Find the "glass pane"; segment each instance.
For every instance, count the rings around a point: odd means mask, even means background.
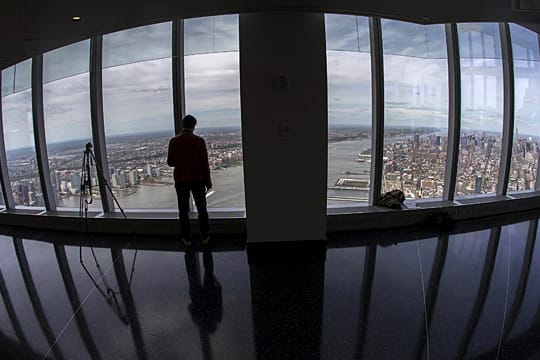
[[[91,130],[89,78],[88,67],[90,48],[90,41],[85,41],[80,43],[72,45],[44,54],[44,79],[50,79],[43,87],[45,128],[48,158],[53,190],[59,207],[79,208],[82,161],[86,143],[91,142],[92,137]],[[102,206],[98,198],[89,205],[94,208]],[[93,183],[97,184],[96,178]],[[98,194],[97,189],[94,194]]]
[[[442,198],[447,154],[448,122],[448,85],[445,25],[420,25],[389,20],[382,20],[382,31],[384,60],[385,118],[384,145],[383,192],[398,189],[403,191],[407,199],[427,199]]]
[[[184,30],[185,34],[184,53],[186,55],[234,51],[239,51],[238,15],[225,15],[223,16],[218,16],[198,18],[184,20]]]
[[[325,14],[326,40],[326,46],[327,50],[357,51],[368,52],[370,51],[370,47],[369,26],[367,17],[363,17],[348,15]]]
[[[31,99],[31,89],[26,90],[2,97],[3,125],[5,140],[8,170],[12,188],[15,205],[38,206],[43,206],[43,197],[40,185],[33,134],[33,121]],[[30,70],[30,65],[25,69]]]
[[[103,67],[105,68],[149,60],[170,58],[172,54],[172,26],[170,22],[139,27],[105,35],[103,37]]]
[[[443,25],[424,26],[411,23],[382,19],[382,26],[384,54],[400,55],[410,57],[418,57],[424,59],[447,59],[447,50],[446,45],[445,30]]]
[[[1,71],[2,78],[2,82],[1,97],[6,96],[12,94],[14,91],[14,84],[15,66],[11,66],[11,67],[5,69]]]
[[[538,34],[515,24],[510,24],[514,63],[515,104],[514,123],[514,136],[510,177],[507,191],[512,192],[526,190],[534,190],[536,185],[538,164],[540,137],[540,63],[539,40]]]
[[[20,63],[15,65],[14,84],[14,92],[22,91],[31,88],[31,83],[32,65],[31,58]]]
[[[461,58],[460,62],[461,68],[462,116],[456,191],[456,197],[464,197],[482,194],[495,194],[497,185],[501,152],[503,117],[503,77],[498,24],[458,24],[458,35]]]
[[[45,53],[43,63],[43,81],[45,83],[83,73],[87,73],[89,70],[89,55],[90,40],[86,40]]]
[[[186,113],[193,115],[199,120],[195,132],[204,137],[207,145],[211,170],[211,176],[214,187],[207,197],[209,208],[245,208],[242,141],[241,127],[240,102],[239,51],[193,55],[185,55],[185,93]],[[186,31],[186,44],[190,32]],[[238,32],[238,24],[235,31]]]
[[[2,71],[2,97],[31,88],[31,58],[22,62],[3,70]]]
[[[176,197],[173,185],[172,170],[166,164],[168,140],[174,135],[172,98],[171,23],[148,26],[148,29],[140,28],[125,31],[123,35],[113,34],[104,36],[104,58],[119,60],[119,56],[123,57],[121,62],[129,64],[103,69],[103,91],[104,115],[108,162],[112,188],[122,207],[127,208],[177,208]],[[167,58],[146,61],[147,58],[160,57],[166,54]],[[167,39],[159,38],[159,34]]]
[[[334,47],[342,49],[355,47],[346,45],[347,41],[340,43],[337,39],[353,39],[365,52],[358,52],[358,47],[349,51],[341,51],[327,50],[328,117],[328,174],[327,207],[337,207],[351,205],[368,205],[371,153],[371,71],[369,47],[369,29],[367,18],[362,18],[338,15],[326,15],[325,19],[326,27],[327,49]]]

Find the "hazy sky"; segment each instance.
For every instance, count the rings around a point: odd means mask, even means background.
[[[103,86],[105,126],[107,135],[115,135],[165,131],[173,132],[173,111],[171,61],[172,23],[162,23],[103,35]],[[382,20],[385,88],[385,125],[447,127],[448,97],[446,48],[444,24],[424,26],[389,20]],[[240,100],[238,15],[185,20],[185,96],[187,112],[199,117],[199,127],[240,126]],[[371,125],[371,69],[368,19],[364,17],[337,15],[326,15],[329,112],[329,125]],[[462,127],[502,131],[502,63],[497,24],[458,24],[462,73]],[[44,102],[47,143],[55,143],[70,139],[89,139],[91,134],[90,122],[88,60],[90,42],[87,40],[44,54]],[[540,60],[537,35],[517,25],[511,25],[516,75],[516,126],[521,134],[530,133],[540,136]],[[30,87],[31,60],[2,71],[3,118],[7,150],[33,145]]]

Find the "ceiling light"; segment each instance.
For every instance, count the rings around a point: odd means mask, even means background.
[[[81,19],[81,17],[79,16],[73,16],[72,19],[74,21],[80,21]]]

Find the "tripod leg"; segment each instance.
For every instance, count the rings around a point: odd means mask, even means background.
[[[124,219],[128,219],[123,209],[119,203],[110,186],[107,179],[105,177],[102,169],[99,163],[97,162],[93,152],[89,151],[90,156],[93,161],[94,161],[98,175],[98,180],[99,178],[103,179],[103,182],[106,188],[111,195],[115,204],[116,204],[122,215]]]

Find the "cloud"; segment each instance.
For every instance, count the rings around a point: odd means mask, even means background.
[[[165,58],[172,56],[172,22],[162,23],[139,27],[104,35],[103,38],[103,67],[109,67],[149,60]]]

